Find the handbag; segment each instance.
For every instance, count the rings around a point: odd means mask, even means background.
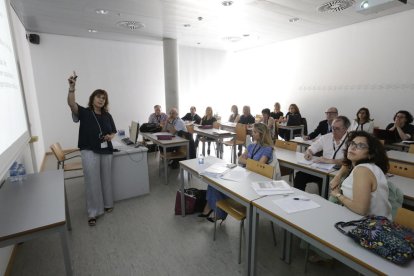
[[[370,215],[361,219],[347,222],[338,222],[334,225],[340,232],[352,238],[352,239],[363,247],[394,263],[401,265],[408,263],[414,256],[414,232],[410,229],[390,221],[386,217]],[[351,226],[355,227],[347,232],[342,228]]]
[[[185,214],[192,214],[196,212],[202,212],[206,203],[206,190],[201,190],[194,188],[184,189],[185,210]],[[181,192],[179,189],[176,194],[175,209],[175,214],[177,215],[181,215]]]

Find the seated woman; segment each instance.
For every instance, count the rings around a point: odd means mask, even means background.
[[[261,123],[255,123],[252,132],[252,136],[254,143],[249,145],[244,153],[239,158],[239,164],[245,164],[248,158],[258,161],[261,163],[267,164],[272,162],[273,152],[273,143],[267,126]],[[210,186],[208,186],[206,195],[207,203],[202,214],[199,215],[199,217],[206,217],[208,221],[214,222],[215,219],[223,220],[227,217],[227,213],[220,209],[216,209],[216,202],[227,198],[227,196]],[[209,217],[212,212],[214,208],[215,209],[216,218]]]
[[[372,134],[374,130],[374,125],[373,120],[370,119],[370,113],[368,109],[369,108],[363,107],[358,110],[358,111],[356,115],[356,119],[352,121],[352,123],[348,131],[365,131]]]
[[[297,126],[302,124],[302,119],[298,106],[295,104],[291,104],[289,107],[289,111],[286,115],[286,118],[280,119],[279,118],[279,122],[284,123],[288,126]],[[290,137],[290,131],[285,129],[280,129],[279,131],[279,135],[284,139],[288,141],[289,140],[293,138],[294,137]]]
[[[273,119],[278,120],[281,118],[283,118],[283,112],[281,112],[281,107],[279,102],[276,102],[274,105],[274,112],[271,112],[270,115]]]
[[[238,123],[240,119],[240,114],[238,113],[238,109],[237,105],[233,105],[231,108],[231,111],[232,113],[229,118],[229,122],[236,123]]]
[[[215,117],[213,115],[213,111],[211,107],[207,107],[204,115],[201,120],[201,125],[213,125],[213,123],[217,121]],[[208,141],[208,145],[207,154],[210,155],[210,145],[212,140],[210,139],[205,139]],[[198,134],[195,141],[195,148],[197,149],[199,142],[199,140],[200,138]]]
[[[268,127],[270,134],[271,138],[275,137],[274,136],[274,133],[275,121],[270,115],[270,109],[266,108],[262,110],[262,118],[259,122],[264,124]]]
[[[394,133],[395,137],[395,142],[400,142],[403,140],[413,140],[414,132],[414,126],[410,124],[413,122],[413,117],[409,112],[404,110],[400,110],[395,114],[394,119],[394,123],[390,123],[386,128],[388,130]]]
[[[391,205],[388,199],[389,193],[387,181],[385,174],[389,168],[389,164],[385,149],[381,142],[374,136],[364,131],[356,131],[349,134],[347,146],[343,153],[345,157],[340,171],[330,183],[331,189],[331,193],[339,202],[352,211],[361,215],[371,215],[384,216],[391,219]],[[348,175],[348,177],[339,185],[341,177]]]

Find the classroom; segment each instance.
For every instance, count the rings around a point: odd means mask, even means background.
[[[132,121],[146,123],[156,104],[168,115],[172,108],[178,109],[178,117],[183,117],[194,105],[202,118],[207,107],[212,107],[213,115],[225,123],[231,112],[231,105],[237,105],[240,112],[245,105],[249,106],[253,117],[278,102],[285,114],[292,103],[298,106],[310,133],[325,116],[325,111],[333,106],[338,108],[338,114],[354,120],[360,107],[368,107],[375,127],[382,129],[393,122],[397,111],[406,110],[413,113],[414,87],[412,58],[414,46],[414,1],[387,0],[387,6],[363,16],[355,10],[365,1],[337,1],[337,5],[349,2],[351,6],[341,12],[317,13],[318,7],[331,1],[297,1],[296,5],[282,0],[261,0],[205,1],[196,4],[189,0],[169,1],[74,1],[70,3],[47,1],[2,0],[8,14],[23,95],[23,107],[28,135],[24,143],[20,143],[13,160],[9,160],[0,167],[1,184],[8,177],[8,169],[13,161],[24,163],[28,174],[56,169],[56,160],[49,147],[58,141],[64,150],[78,149],[79,124],[74,123],[68,103],[68,78],[76,71],[76,103],[86,107],[90,95],[96,88],[108,91],[109,109],[117,129],[128,133]],[[252,265],[254,261],[243,246],[241,264],[237,264],[239,233],[237,221],[227,219],[217,230],[218,243],[213,241],[214,226],[192,215],[182,217],[174,214],[175,194],[190,173],[169,168],[158,159],[160,151],[145,153],[145,173],[149,187],[144,195],[115,202],[114,212],[108,215],[93,228],[87,224],[83,178],[65,180],[73,229],[67,233],[73,275],[187,275],[197,273],[201,275],[254,275]],[[51,235],[36,244],[36,239],[17,246],[12,244],[0,247],[0,274],[9,275],[58,275],[66,273],[59,236]],[[277,245],[273,246],[272,233],[265,214],[260,217],[256,275],[304,275],[304,250],[299,248],[301,234],[293,230],[294,256],[290,264],[280,258],[284,225],[276,225]],[[307,274],[376,274],[362,265],[339,260],[333,268],[308,264]],[[239,37],[222,40],[222,36],[232,36],[219,23],[233,25],[219,20],[225,8],[242,8],[239,16],[245,30],[238,32]],[[140,31],[120,30],[112,25],[121,20],[139,20],[145,26]],[[235,163],[230,147],[224,147],[223,161]],[[192,184],[197,188],[206,189],[208,183],[193,176]],[[89,244],[86,256],[82,255],[82,246],[88,244],[88,239],[98,243]],[[242,20],[260,15],[264,16],[253,23]],[[106,15],[109,23],[104,30],[99,24]],[[100,8],[110,14],[97,14]],[[48,257],[55,263],[48,268]],[[195,247],[187,246],[185,238]],[[190,171],[191,163],[184,163]],[[111,245],[111,239],[120,244]],[[129,244],[128,236],[135,240]],[[253,234],[247,231],[244,238]],[[202,24],[212,24],[204,29]]]

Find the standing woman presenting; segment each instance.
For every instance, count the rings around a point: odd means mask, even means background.
[[[88,224],[95,227],[97,217],[113,210],[113,199],[111,179],[111,168],[113,148],[111,141],[117,131],[112,117],[108,111],[108,95],[106,91],[101,89],[97,89],[90,95],[87,107],[80,106],[75,100],[75,88],[77,76],[75,72],[68,79],[69,84],[68,101],[75,122],[80,121],[78,144],[81,152],[86,192],[86,198],[88,217]]]

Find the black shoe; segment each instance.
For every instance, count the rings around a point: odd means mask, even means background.
[[[210,155],[210,149],[208,149],[207,152],[208,155]]]
[[[217,221],[221,221],[220,224],[220,225],[224,222],[225,218],[223,219],[224,218],[219,218],[207,217],[207,220],[213,223],[216,221],[219,222]]]
[[[173,160],[175,161],[171,164],[171,168],[174,169],[178,169],[179,167],[179,162],[177,160]]]
[[[213,212],[212,208],[207,214],[202,213],[197,216],[200,217],[207,217],[205,218],[209,217],[209,215]]]

